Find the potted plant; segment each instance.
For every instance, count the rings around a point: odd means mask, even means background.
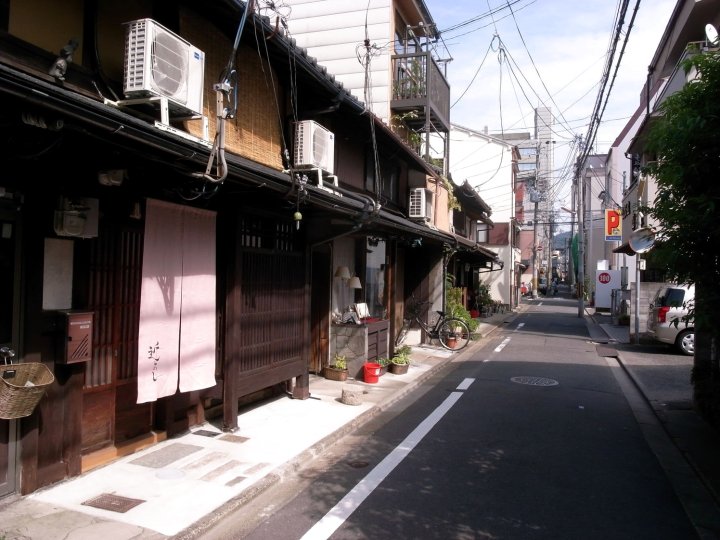
[[[381,366],[380,372],[380,376],[381,376],[387,372],[390,361],[387,357],[381,357],[377,359],[377,363]]]
[[[464,306],[462,303],[462,289],[457,287],[450,287],[448,290],[445,308],[445,312],[449,318],[457,318],[463,321],[467,324],[470,331],[473,332],[478,328],[479,321],[473,318],[468,310]],[[475,296],[479,300],[483,297],[480,295]]]
[[[324,367],[323,372],[325,378],[330,380],[341,381],[346,381],[348,374],[346,357],[343,355],[336,354],[333,359],[333,363]]]
[[[492,314],[494,304],[487,285],[480,283],[475,293],[475,302],[478,307],[478,311],[480,312],[481,316],[486,317]]]
[[[410,362],[410,354],[412,350],[409,345],[404,345],[395,350],[395,355],[391,358],[389,366],[389,371],[394,374],[402,374],[407,373]]]

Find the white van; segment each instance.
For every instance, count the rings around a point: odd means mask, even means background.
[[[649,310],[647,326],[649,335],[657,341],[674,346],[681,353],[690,356],[694,355],[694,319],[687,319],[688,313],[694,302],[694,286],[676,285],[671,285],[662,288],[658,291],[649,306]]]

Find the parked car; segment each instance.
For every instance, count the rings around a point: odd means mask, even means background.
[[[676,285],[671,285],[662,288],[658,291],[649,306],[649,311],[647,329],[649,335],[656,341],[674,346],[681,353],[687,355],[694,355],[694,322],[692,318],[688,318],[688,314],[693,305],[694,299],[694,286]]]

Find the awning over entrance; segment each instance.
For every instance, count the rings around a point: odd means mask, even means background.
[[[497,254],[469,239],[458,235],[453,235],[455,239],[457,250],[455,256],[462,264],[466,263],[482,272],[494,271],[502,269],[504,265],[497,255]]]

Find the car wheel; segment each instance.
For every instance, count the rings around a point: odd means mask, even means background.
[[[679,333],[676,339],[676,344],[677,348],[682,354],[691,356],[694,355],[694,330],[688,330],[683,331]]]

